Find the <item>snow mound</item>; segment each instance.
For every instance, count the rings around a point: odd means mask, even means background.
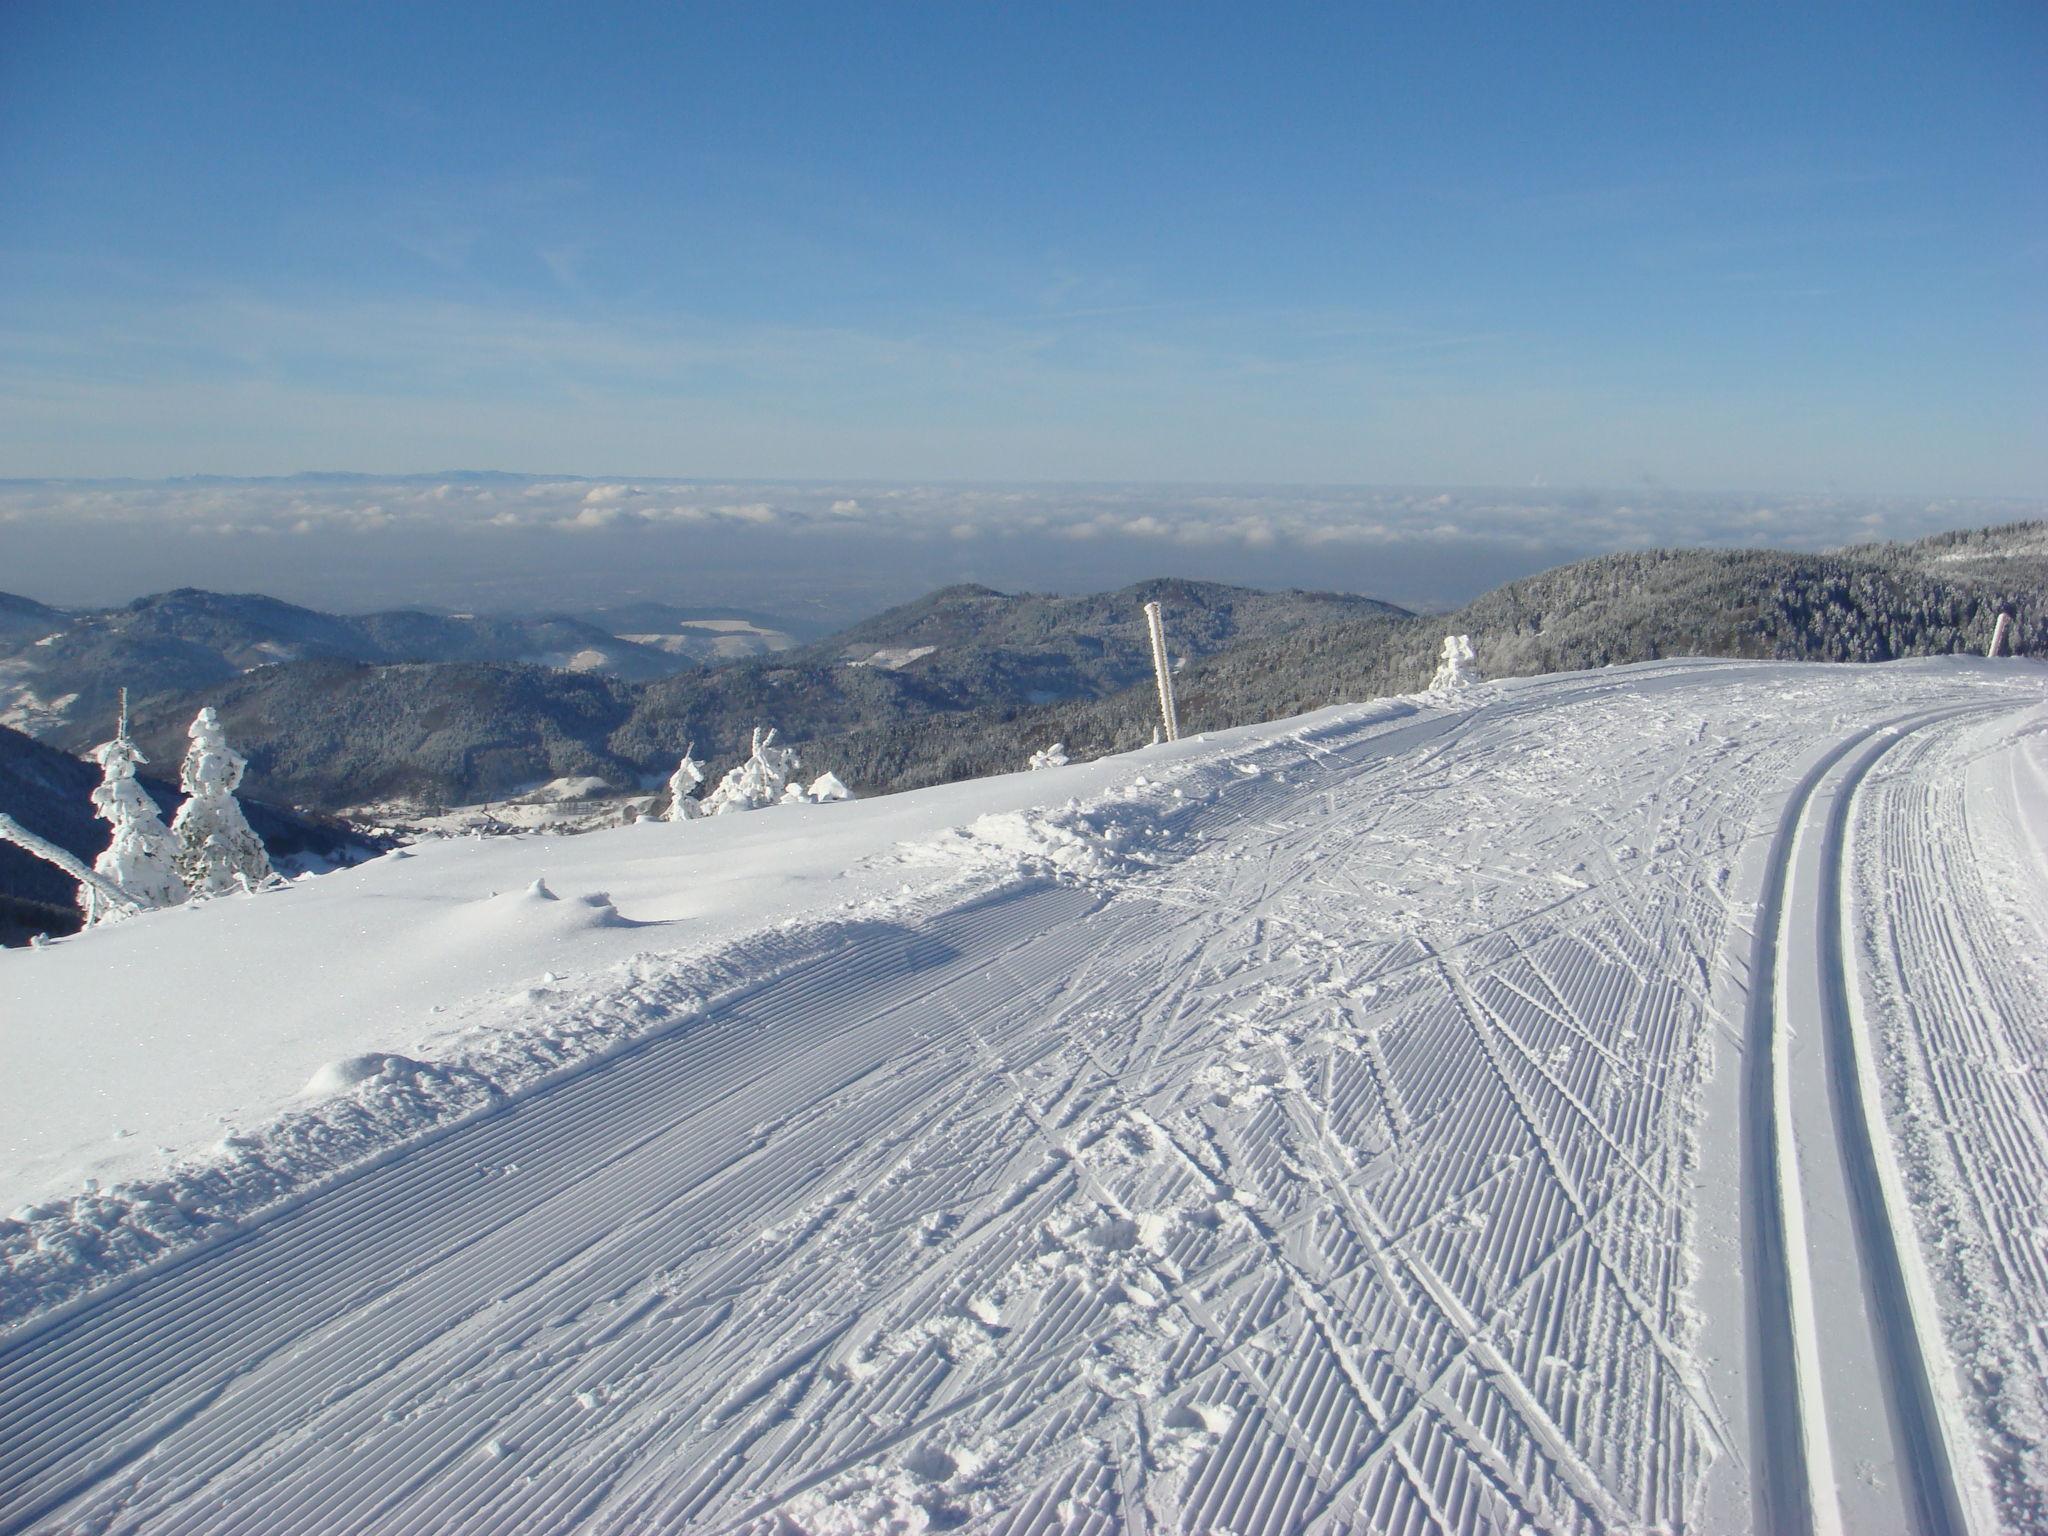
[[[853,798],[851,790],[835,774],[828,771],[816,778],[804,793],[809,800],[815,803],[846,801]]]
[[[564,899],[551,890],[543,877],[516,891],[497,894],[466,903],[431,923],[444,940],[474,942],[495,936],[525,944],[560,941],[594,928],[633,925],[618,912],[607,892],[591,892]]]
[[[1014,811],[983,815],[968,825],[904,850],[906,863],[947,864],[1022,877],[1053,877],[1085,882],[1106,880],[1150,861],[1136,843],[1131,829],[1106,811],[1086,812],[1074,801],[1063,809]]]
[[[419,1062],[400,1054],[371,1052],[328,1063],[315,1072],[301,1091],[301,1098],[312,1099],[325,1098],[348,1091],[372,1079],[396,1080],[402,1077],[409,1077],[427,1069]]]

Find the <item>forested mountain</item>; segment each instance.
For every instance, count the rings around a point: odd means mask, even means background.
[[[1162,581],[1083,598],[999,594],[984,588],[949,588],[807,647],[632,685],[611,677],[505,665],[374,665],[326,659],[263,667],[135,708],[136,736],[152,755],[182,751],[182,731],[199,703],[215,704],[233,742],[249,757],[251,787],[274,798],[333,810],[397,797],[446,805],[496,797],[551,778],[597,776],[623,788],[667,775],[686,745],[721,763],[742,754],[753,725],[772,720],[789,740],[818,746],[850,737],[842,760],[875,766],[863,782],[880,787],[912,768],[925,721],[977,712],[995,720],[1054,701],[1103,698],[1151,675],[1141,605],[1157,597],[1172,610],[1175,654],[1193,660],[1248,638],[1272,639],[1342,619],[1384,623],[1405,612],[1372,599],[1334,594],[1270,593],[1206,583]],[[89,717],[45,730],[46,739],[82,751],[106,723]],[[839,761],[806,751],[820,769]]]
[[[264,597],[182,589],[149,596],[119,608],[68,613],[0,593],[0,719],[45,736],[92,735],[110,721],[121,686],[138,702],[216,687],[257,667],[303,660],[524,663],[639,680],[666,676],[696,664],[691,656],[629,642],[596,625],[565,617],[496,618],[401,611],[339,617]]]
[[[2017,653],[2048,657],[2048,522],[2031,522],[1819,554],[1748,551],[1661,550],[1605,556],[1508,583],[1452,613],[1387,622],[1340,622],[1235,646],[1184,669],[1176,693],[1182,728],[1192,732],[1281,717],[1334,703],[1412,691],[1426,686],[1445,634],[1469,633],[1487,676],[1522,676],[1677,656],[1866,662],[1984,650],[2001,608],[2013,613],[2012,646]],[[1125,696],[1051,709],[1004,721],[992,734],[968,720],[940,722],[915,754],[870,737],[849,745],[855,759],[837,770],[850,781],[905,787],[999,770],[1012,761],[1015,740],[1060,739],[1076,756],[1125,749],[1149,739],[1154,710],[1142,686]]]
[[[1003,694],[1046,701],[1108,693],[1150,675],[1151,661],[1143,605],[1157,600],[1175,616],[1170,638],[1176,657],[1199,658],[1248,641],[1292,635],[1333,622],[1409,616],[1406,610],[1367,597],[1327,592],[1260,593],[1216,583],[1157,578],[1112,592],[1074,596],[1008,595],[976,585],[951,586],[862,622],[812,648],[812,659],[909,668],[966,695],[987,699],[992,680]]]
[[[1686,654],[1858,662],[1983,649],[2001,606],[2014,612],[2017,649],[2048,655],[2048,523],[2037,522],[1817,555],[1754,551],[1661,550],[1605,556],[1505,585],[1451,614],[1420,617],[1366,598],[1163,580],[1087,597],[1008,596],[984,587],[949,587],[810,645],[639,683],[601,675],[489,663],[384,664],[325,658],[257,668],[141,704],[137,736],[158,761],[176,760],[193,710],[212,702],[251,764],[251,790],[278,801],[333,809],[401,796],[430,805],[479,801],[557,777],[593,776],[625,789],[664,778],[688,743],[719,768],[741,756],[753,725],[771,721],[802,750],[807,772],[831,770],[864,794],[1013,769],[1036,747],[1061,739],[1077,757],[1146,741],[1155,718],[1141,605],[1156,598],[1165,606],[1185,730],[1213,729],[1426,686],[1445,633],[1469,633],[1487,675],[1522,675]],[[106,721],[85,717],[44,732],[55,743],[80,751],[104,734]]]

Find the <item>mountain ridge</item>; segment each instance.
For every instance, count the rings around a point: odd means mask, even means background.
[[[181,751],[184,726],[200,703],[215,703],[251,764],[251,788],[274,799],[331,810],[397,797],[427,805],[472,803],[555,777],[596,777],[626,790],[658,783],[687,745],[719,767],[740,755],[755,723],[776,723],[813,772],[830,770],[866,794],[1015,769],[1034,747],[1061,739],[1076,756],[1119,750],[1148,740],[1155,713],[1142,602],[1164,600],[1184,730],[1199,731],[1425,687],[1444,633],[1470,633],[1489,675],[1521,675],[1680,655],[1851,661],[1981,650],[2000,607],[2013,611],[2016,648],[2048,652],[2048,523],[2026,522],[1825,553],[1659,549],[1601,556],[1507,583],[1448,614],[1423,616],[1353,594],[1270,592],[1165,577],[1094,595],[1009,594],[972,582],[942,588],[803,646],[640,682],[494,662],[376,662],[324,657],[272,665],[146,700],[136,710],[138,737],[155,754]],[[54,744],[81,751],[105,732],[79,720],[43,731]]]

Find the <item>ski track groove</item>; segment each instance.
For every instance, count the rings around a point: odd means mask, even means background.
[[[1877,763],[1914,733],[1964,723],[1988,710],[1982,705],[1926,710],[1874,723],[1841,738],[1812,763],[1786,802],[1772,846],[1754,933],[1745,1075],[1745,1195],[1756,1419],[1755,1502],[1770,1528],[1826,1536],[1864,1528],[1871,1518],[1896,1520],[1901,1531],[1949,1533],[1971,1528],[1936,1403],[1942,1391],[1914,1316],[1899,1251],[1916,1241],[1897,1213],[1887,1208],[1871,1122],[1884,1108],[1867,1102],[1857,1064],[1861,1028],[1844,965],[1844,843],[1857,793]],[[1864,1308],[1817,1311],[1812,1261],[1829,1257],[1803,1212],[1813,1189],[1832,1192],[1824,1171],[1839,1164],[1847,1186],[1854,1264],[1844,1282],[1859,1290]],[[1807,986],[1807,969],[1817,978],[1797,1003],[1814,1011],[1824,1066],[1792,1039],[1790,985]],[[1860,1449],[1859,1468],[1881,1455],[1875,1475],[1909,1485],[1903,1499],[1839,1463],[1836,1441]],[[1851,1383],[1872,1369],[1879,1378],[1857,1396]],[[1826,1220],[1841,1213],[1838,1201],[1816,1206]],[[1800,864],[1808,840],[1814,844],[1813,871]],[[1796,905],[1787,895],[1817,885]]]

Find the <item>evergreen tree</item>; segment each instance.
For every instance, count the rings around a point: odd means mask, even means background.
[[[776,730],[757,727],[753,730],[752,751],[747,761],[730,770],[703,804],[705,816],[761,809],[781,802],[800,763],[795,750],[775,745]]]
[[[94,749],[93,758],[103,769],[103,779],[90,795],[96,812],[113,827],[110,845],[97,859],[93,870],[125,891],[146,910],[176,905],[188,895],[175,863],[173,836],[162,820],[158,806],[136,778],[135,768],[147,761],[128,734],[126,692],[124,688],[115,737]],[[126,915],[106,894],[90,885],[81,885],[78,900],[88,926]]]
[[[1469,635],[1448,635],[1443,641],[1439,665],[1430,685],[1431,692],[1459,690],[1485,680],[1475,664],[1475,653]]]
[[[668,781],[670,800],[665,819],[673,822],[694,819],[706,813],[704,807],[693,797],[706,780],[703,762],[694,758],[694,742],[685,751],[678,767]]]
[[[239,888],[253,889],[272,874],[265,848],[247,822],[234,796],[247,763],[227,745],[216,711],[210,705],[199,712],[188,732],[192,744],[183,764],[182,784],[189,797],[174,819],[171,830],[177,839],[176,861],[178,872],[193,896],[212,896]]]

